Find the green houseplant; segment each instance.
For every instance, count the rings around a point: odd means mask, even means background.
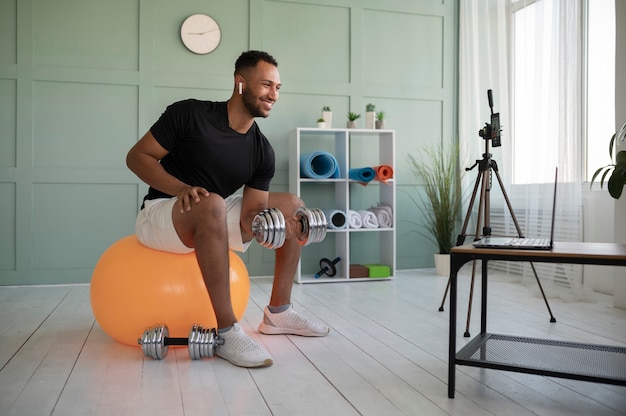
[[[347,124],[347,128],[356,128],[356,120],[360,118],[361,116],[362,115],[354,112],[348,112],[347,116],[348,120]]]
[[[376,112],[376,116],[375,125],[376,129],[385,129],[385,112],[382,110]]]
[[[456,241],[457,234],[462,206],[462,193],[461,176],[458,166],[459,153],[458,145],[445,145],[431,144],[419,149],[419,157],[409,153],[407,157],[410,169],[423,189],[416,197],[410,196],[413,201],[423,216],[423,222],[427,232],[423,234],[438,247],[439,254],[449,254]]]
[[[612,163],[598,169],[594,173],[591,180],[590,187],[592,186],[597,177],[601,174],[600,179],[600,187],[603,188],[606,177],[610,174],[607,184],[607,188],[610,195],[615,199],[619,199],[622,194],[624,185],[626,184],[626,151],[622,150],[623,151],[616,152],[618,141],[624,141],[626,137],[626,122],[612,137],[609,143],[609,156]]]

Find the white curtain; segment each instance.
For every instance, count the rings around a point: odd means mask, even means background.
[[[555,241],[582,241],[582,135],[584,126],[583,85],[583,0],[469,0],[460,2],[459,75],[459,133],[462,165],[469,167],[489,150],[504,183],[503,193],[494,174],[490,200],[492,234],[519,235],[504,202],[503,194],[507,193],[523,235],[527,237],[549,237],[555,166],[559,167],[555,237]],[[539,277],[547,280],[544,289],[551,294],[554,287],[561,294],[581,293],[582,268],[578,266],[535,264]],[[493,112],[499,112],[502,126],[501,147],[486,147],[487,143],[477,132],[491,119],[487,97],[489,88],[493,91]],[[501,266],[505,272],[523,274],[529,285],[536,285],[530,265],[509,263]],[[465,188],[470,194],[479,169],[475,168],[464,177]],[[473,210],[478,207],[479,193]]]

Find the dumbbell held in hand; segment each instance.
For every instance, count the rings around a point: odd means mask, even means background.
[[[188,338],[170,338],[167,325],[163,324],[159,324],[145,330],[141,338],[138,339],[138,344],[141,346],[144,356],[158,360],[164,359],[168,352],[170,345],[187,345],[190,358],[196,360],[206,357],[213,357],[219,345],[223,344],[223,340],[217,334],[215,329],[204,328],[198,325],[193,325]]]
[[[276,208],[269,208],[261,212],[254,217],[252,224],[253,235],[257,242],[267,248],[275,249],[282,247],[286,239],[286,221],[281,211]],[[296,210],[294,216],[301,226],[301,231],[296,232],[296,238],[299,244],[304,246],[314,242],[321,242],[325,237],[327,230],[327,222],[325,214],[321,209],[301,207]]]

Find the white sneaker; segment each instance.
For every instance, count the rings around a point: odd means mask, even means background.
[[[224,342],[216,348],[216,355],[227,360],[233,364],[241,367],[252,368],[272,366],[273,361],[269,353],[263,346],[252,339],[243,331],[238,323],[235,323],[232,329],[222,334],[217,334]]]
[[[309,320],[294,310],[291,304],[287,310],[279,313],[271,313],[267,307],[264,310],[264,317],[262,322],[259,327],[260,332],[268,335],[287,334],[305,336],[327,336],[330,329],[326,326]]]

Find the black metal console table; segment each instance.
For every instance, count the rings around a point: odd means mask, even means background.
[[[542,262],[626,266],[626,244],[563,242],[555,242],[552,250],[544,251],[474,248],[471,244],[455,247],[451,251],[450,292],[450,307],[448,397],[455,398],[455,365],[463,365],[519,372],[626,386],[626,347],[621,347],[558,341],[487,333],[487,267],[490,260]],[[456,352],[457,277],[460,269],[465,263],[479,259],[482,263],[481,329],[479,334],[460,350]]]

